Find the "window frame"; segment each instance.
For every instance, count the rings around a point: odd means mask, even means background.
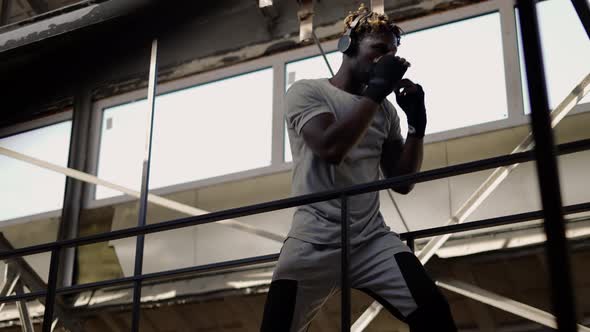
[[[505,84],[508,112],[507,118],[425,135],[425,144],[438,142],[530,124],[530,115],[525,115],[522,87],[520,61],[519,57],[515,8],[516,0],[491,0],[486,2],[469,5],[464,7],[405,21],[399,24],[407,34],[494,13],[499,13],[504,68]],[[284,94],[286,83],[286,67],[288,63],[321,55],[316,44],[306,46],[238,64],[193,75],[158,85],[157,95],[189,88],[198,85],[209,83],[271,67],[273,68],[271,162],[270,166],[150,190],[153,194],[162,195],[264,175],[268,175],[291,170],[293,163],[284,161],[285,127],[283,110]],[[92,174],[97,174],[103,109],[146,98],[147,92],[143,89],[102,99],[93,103],[92,112],[91,151],[89,151],[90,170]],[[116,204],[135,200],[135,198],[124,195],[97,200],[95,198],[95,185],[91,185],[85,206],[91,208]],[[337,39],[321,43],[326,54],[337,50]],[[590,102],[575,107],[570,114],[575,114],[590,111]]]
[[[63,111],[26,122],[18,123],[13,125],[0,128],[0,139],[40,129],[65,122],[71,121],[73,127],[73,111],[70,107]],[[63,203],[62,201],[62,208],[15,218],[8,219],[0,221],[0,227],[5,227],[40,220],[58,218],[62,217]],[[68,146],[68,155],[71,147],[71,136],[72,132],[70,130],[70,146]],[[66,185],[67,177],[64,181],[64,191]],[[69,155],[68,159],[72,157]]]
[[[276,59],[269,57],[249,61],[239,64],[201,73],[157,85],[156,94],[161,95],[244,75],[266,69],[271,69],[273,73],[272,114],[273,123],[271,127],[272,138],[271,155],[271,165],[229,174],[167,186],[155,189],[150,189],[150,193],[158,195],[165,195],[177,192],[195,189],[212,185],[246,179],[259,176],[283,172],[289,170],[291,166],[279,164],[275,146],[276,128],[276,122],[282,118],[274,89],[276,85],[277,73]],[[89,152],[89,173],[96,175],[98,170],[101,136],[101,131],[104,109],[136,101],[147,98],[146,89],[133,91],[99,100],[93,103],[92,108],[91,150]],[[123,194],[118,196],[100,199],[96,199],[96,185],[88,184],[88,194],[84,207],[93,208],[129,202],[137,199]]]

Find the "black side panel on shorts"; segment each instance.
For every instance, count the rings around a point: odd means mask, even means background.
[[[396,260],[408,287],[418,307],[413,313],[408,316],[406,320],[410,328],[411,332],[423,332],[430,331],[451,332],[458,331],[452,317],[448,303],[446,299],[429,276],[420,262],[413,253],[403,252],[395,255]]]
[[[261,332],[266,332],[289,331],[292,323],[297,292],[297,281],[293,280],[276,280],[271,283],[264,310]]]
[[[383,298],[376,293],[367,288],[359,289],[359,290],[370,296],[375,300],[377,301],[385,308],[395,317],[401,321],[406,323],[406,320],[399,310],[392,305]]]

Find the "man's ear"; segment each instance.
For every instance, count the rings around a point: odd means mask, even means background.
[[[353,39],[351,42],[351,44],[347,50],[344,54],[348,56],[349,57],[353,58],[357,55],[358,49],[358,45],[357,41]]]
[[[359,50],[360,44],[362,40],[363,36],[354,35],[351,41],[351,44],[349,48],[346,53],[348,56],[353,58],[357,56]]]

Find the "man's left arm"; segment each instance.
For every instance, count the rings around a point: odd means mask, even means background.
[[[423,158],[423,138],[419,138],[410,134],[405,142],[401,141],[389,141],[384,143],[382,151],[381,166],[383,173],[386,178],[403,175],[413,174],[419,171],[421,167]],[[396,192],[404,195],[409,193],[413,188],[415,184],[407,184],[409,185],[398,186],[391,188]]]
[[[426,112],[424,104],[424,92],[421,86],[412,82],[408,79],[403,79],[394,91],[396,95],[396,99],[398,104],[406,114],[408,121],[408,135],[405,143],[399,140],[389,140],[384,143],[382,150],[381,167],[386,178],[395,176],[413,174],[419,171],[422,165],[423,157],[423,138],[425,134],[426,120]],[[407,194],[413,189],[414,184],[399,186],[391,188],[395,191],[402,194]]]

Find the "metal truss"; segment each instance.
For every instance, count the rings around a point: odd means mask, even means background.
[[[458,294],[463,295],[477,301],[524,318],[538,323],[553,329],[557,329],[557,325],[555,316],[551,314],[536,308],[478,287],[461,281],[453,280],[439,280],[435,283],[440,287]],[[577,327],[579,332],[590,332],[590,328],[578,324]]]

